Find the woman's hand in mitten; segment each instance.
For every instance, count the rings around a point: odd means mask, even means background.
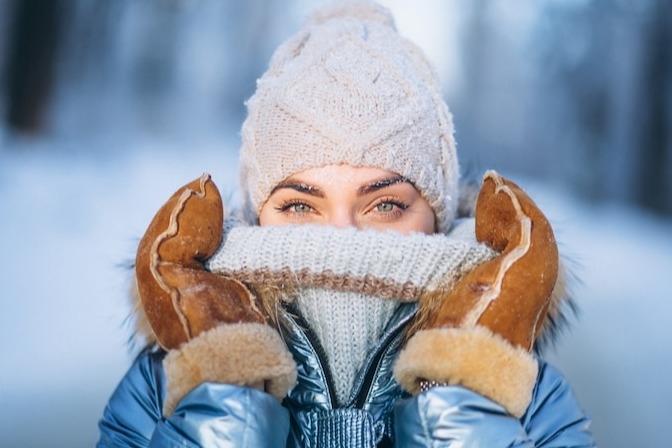
[[[294,363],[275,330],[266,324],[266,318],[256,304],[255,298],[242,283],[232,278],[221,277],[205,270],[203,262],[214,253],[221,243],[224,211],[219,191],[209,175],[205,174],[176,191],[156,214],[139,244],[135,266],[137,290],[144,313],[159,344],[169,352],[164,362],[168,384],[168,391],[163,413],[170,414],[179,399],[200,383],[207,381],[245,385],[263,384],[267,390],[282,399],[293,383],[296,375]]]
[[[511,414],[520,417],[527,409],[536,380],[538,365],[531,353],[535,340],[545,320],[558,274],[558,250],[550,224],[532,200],[516,185],[490,170],[485,176],[476,206],[476,239],[497,251],[499,255],[474,269],[462,278],[454,288],[443,296],[438,304],[429,305],[421,304],[420,315],[423,320],[422,328],[410,338],[397,363],[395,374],[401,385],[409,391],[416,393],[428,384],[456,384],[465,386],[503,405]]]

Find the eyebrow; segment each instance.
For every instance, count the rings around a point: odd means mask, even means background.
[[[289,180],[281,182],[273,188],[270,194],[271,195],[277,191],[283,189],[289,189],[316,197],[320,198],[324,198],[325,196],[324,192],[319,188],[315,186],[308,184],[304,182],[297,182]]]
[[[377,191],[399,183],[408,183],[415,187],[413,183],[408,178],[401,176],[396,176],[377,180],[371,183],[360,187],[357,192],[357,196],[363,196]]]
[[[358,188],[356,193],[358,197],[364,196],[399,183],[408,183],[415,188],[415,184],[407,178],[402,176],[395,176],[387,178],[379,179]],[[280,189],[289,189],[323,199],[326,196],[323,190],[316,186],[303,182],[299,182],[290,180],[286,180],[281,182],[272,189],[270,196]]]

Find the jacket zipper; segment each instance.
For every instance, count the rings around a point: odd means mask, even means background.
[[[316,334],[301,315],[296,307],[290,304],[284,306],[289,314],[287,318],[293,321],[294,325],[298,326],[300,330],[305,336],[308,343],[315,354],[319,363],[326,382],[326,391],[332,410],[338,407],[333,393],[334,387],[334,381],[327,360],[327,355]]]
[[[378,349],[374,357],[370,358],[366,366],[366,373],[363,379],[357,387],[358,391],[355,397],[354,407],[358,408],[362,408],[370,396],[372,389],[374,380],[379,370],[382,359],[390,352],[408,323],[416,313],[414,312],[403,317],[396,323],[394,328],[389,331],[381,341]]]

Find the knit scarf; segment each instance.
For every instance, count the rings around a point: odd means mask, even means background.
[[[417,233],[405,234],[389,231],[362,230],[311,225],[274,227],[245,226],[236,221],[226,220],[222,245],[205,265],[210,271],[235,278],[253,286],[270,286],[282,290],[281,301],[293,304],[319,341],[333,380],[338,405],[347,403],[356,377],[368,354],[380,337],[399,303],[417,301],[426,293],[442,288],[450,289],[462,275],[494,255],[493,251],[474,240],[474,219],[462,219],[446,234],[425,235]]]

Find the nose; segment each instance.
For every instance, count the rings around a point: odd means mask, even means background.
[[[337,227],[341,228],[350,227],[358,227],[354,214],[351,210],[344,208],[340,208],[335,210],[329,215],[328,224]]]

